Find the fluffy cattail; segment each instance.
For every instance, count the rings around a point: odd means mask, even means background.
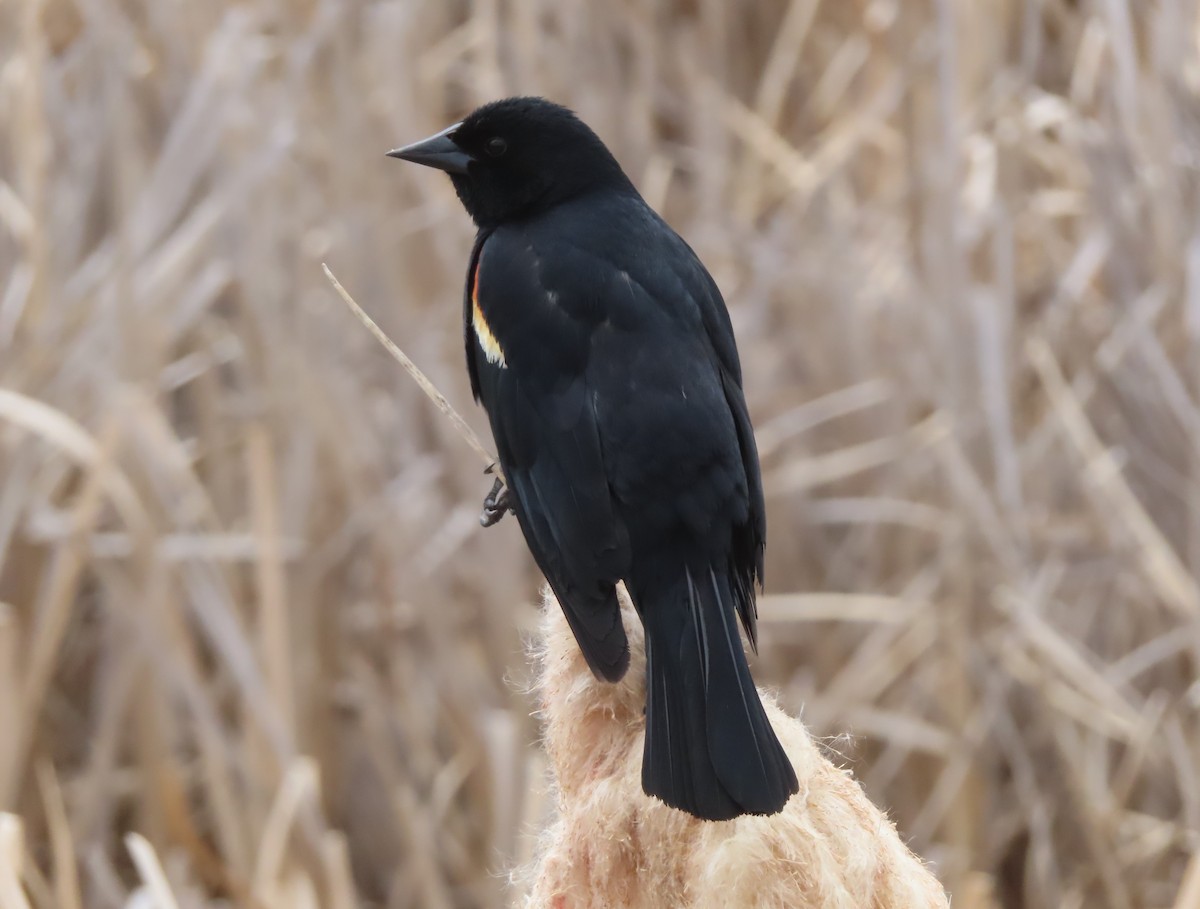
[[[824,757],[800,721],[783,713],[769,696],[763,697],[767,712],[800,780],[800,791],[779,815],[714,822],[699,821],[642,793],[641,766],[644,735],[644,651],[641,624],[626,597],[621,600],[632,656],[630,671],[618,685],[598,681],[587,668],[556,601],[548,593],[537,648],[537,692],[545,725],[545,746],[557,790],[557,818],[543,834],[538,859],[519,875],[526,887],[523,909],[657,909],[661,907],[773,909],[944,909],[949,905],[939,882],[903,844],[890,821],[867,797],[851,776]]]

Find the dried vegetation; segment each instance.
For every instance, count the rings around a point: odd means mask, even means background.
[[[771,526],[761,654],[754,671],[861,780],[965,907],[1192,907],[1200,905],[1200,589],[1200,192],[1200,65],[1196,0],[792,0],[617,2],[381,0],[9,0],[0,13],[0,812],[0,908],[160,906],[499,907],[507,900],[502,869],[526,860],[546,809],[520,633],[534,626],[537,581],[512,521],[483,535],[475,522],[486,481],[473,454],[330,291],[323,260],[473,422],[461,359],[458,294],[471,231],[445,181],[382,157],[388,147],[432,131],[480,100],[531,90],[571,103],[608,139],[645,193],[699,250],[731,301],[766,472]]]
[[[630,630],[631,670],[616,686],[596,679],[588,669],[556,600],[549,594],[534,647],[535,689],[555,799],[554,820],[543,833],[535,861],[515,874],[522,890],[528,894],[521,909],[729,909],[949,909],[946,893],[929,869],[905,847],[894,827],[846,770],[829,759],[801,721],[782,712],[769,694],[763,699],[769,718],[796,771],[800,789],[777,815],[713,823],[693,818],[643,793],[641,781],[644,743],[645,641],[633,605],[622,595],[622,619]]]

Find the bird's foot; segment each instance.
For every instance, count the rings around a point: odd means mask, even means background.
[[[497,478],[491,490],[484,499],[479,521],[483,527],[490,527],[499,522],[510,509],[509,492],[501,479]]]

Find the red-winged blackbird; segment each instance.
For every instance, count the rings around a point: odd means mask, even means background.
[[[799,785],[766,716],[751,678],[734,615],[738,615],[753,647],[756,641],[755,581],[762,582],[765,515],[759,464],[730,320],[719,290],[691,248],[646,204],[602,141],[569,110],[539,98],[512,98],[484,105],[454,127],[388,154],[446,171],[478,231],[467,272],[464,307],[466,353],[472,391],[488,413],[513,510],[534,557],[557,596],[588,664],[598,677],[616,682],[628,668],[629,656],[614,586],[623,579],[646,629],[647,724],[642,777],[645,791],[698,817],[713,820],[778,812]],[[494,490],[485,507],[498,518]]]

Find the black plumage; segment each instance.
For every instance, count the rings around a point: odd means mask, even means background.
[[[623,579],[647,631],[647,729],[642,782],[647,792],[699,817],[713,819],[777,812],[797,789],[795,774],[767,719],[749,672],[734,614],[755,645],[755,584],[762,581],[765,516],[760,472],[732,328],[720,292],[690,247],[645,203],[600,139],[569,111],[542,99],[516,98],[486,105],[443,133],[390,154],[446,170],[479,231],[468,269],[463,312],[471,388],[488,413],[512,506],[533,556],[559,599],[584,655],[597,676],[615,682],[627,670],[629,655],[614,588]]]

